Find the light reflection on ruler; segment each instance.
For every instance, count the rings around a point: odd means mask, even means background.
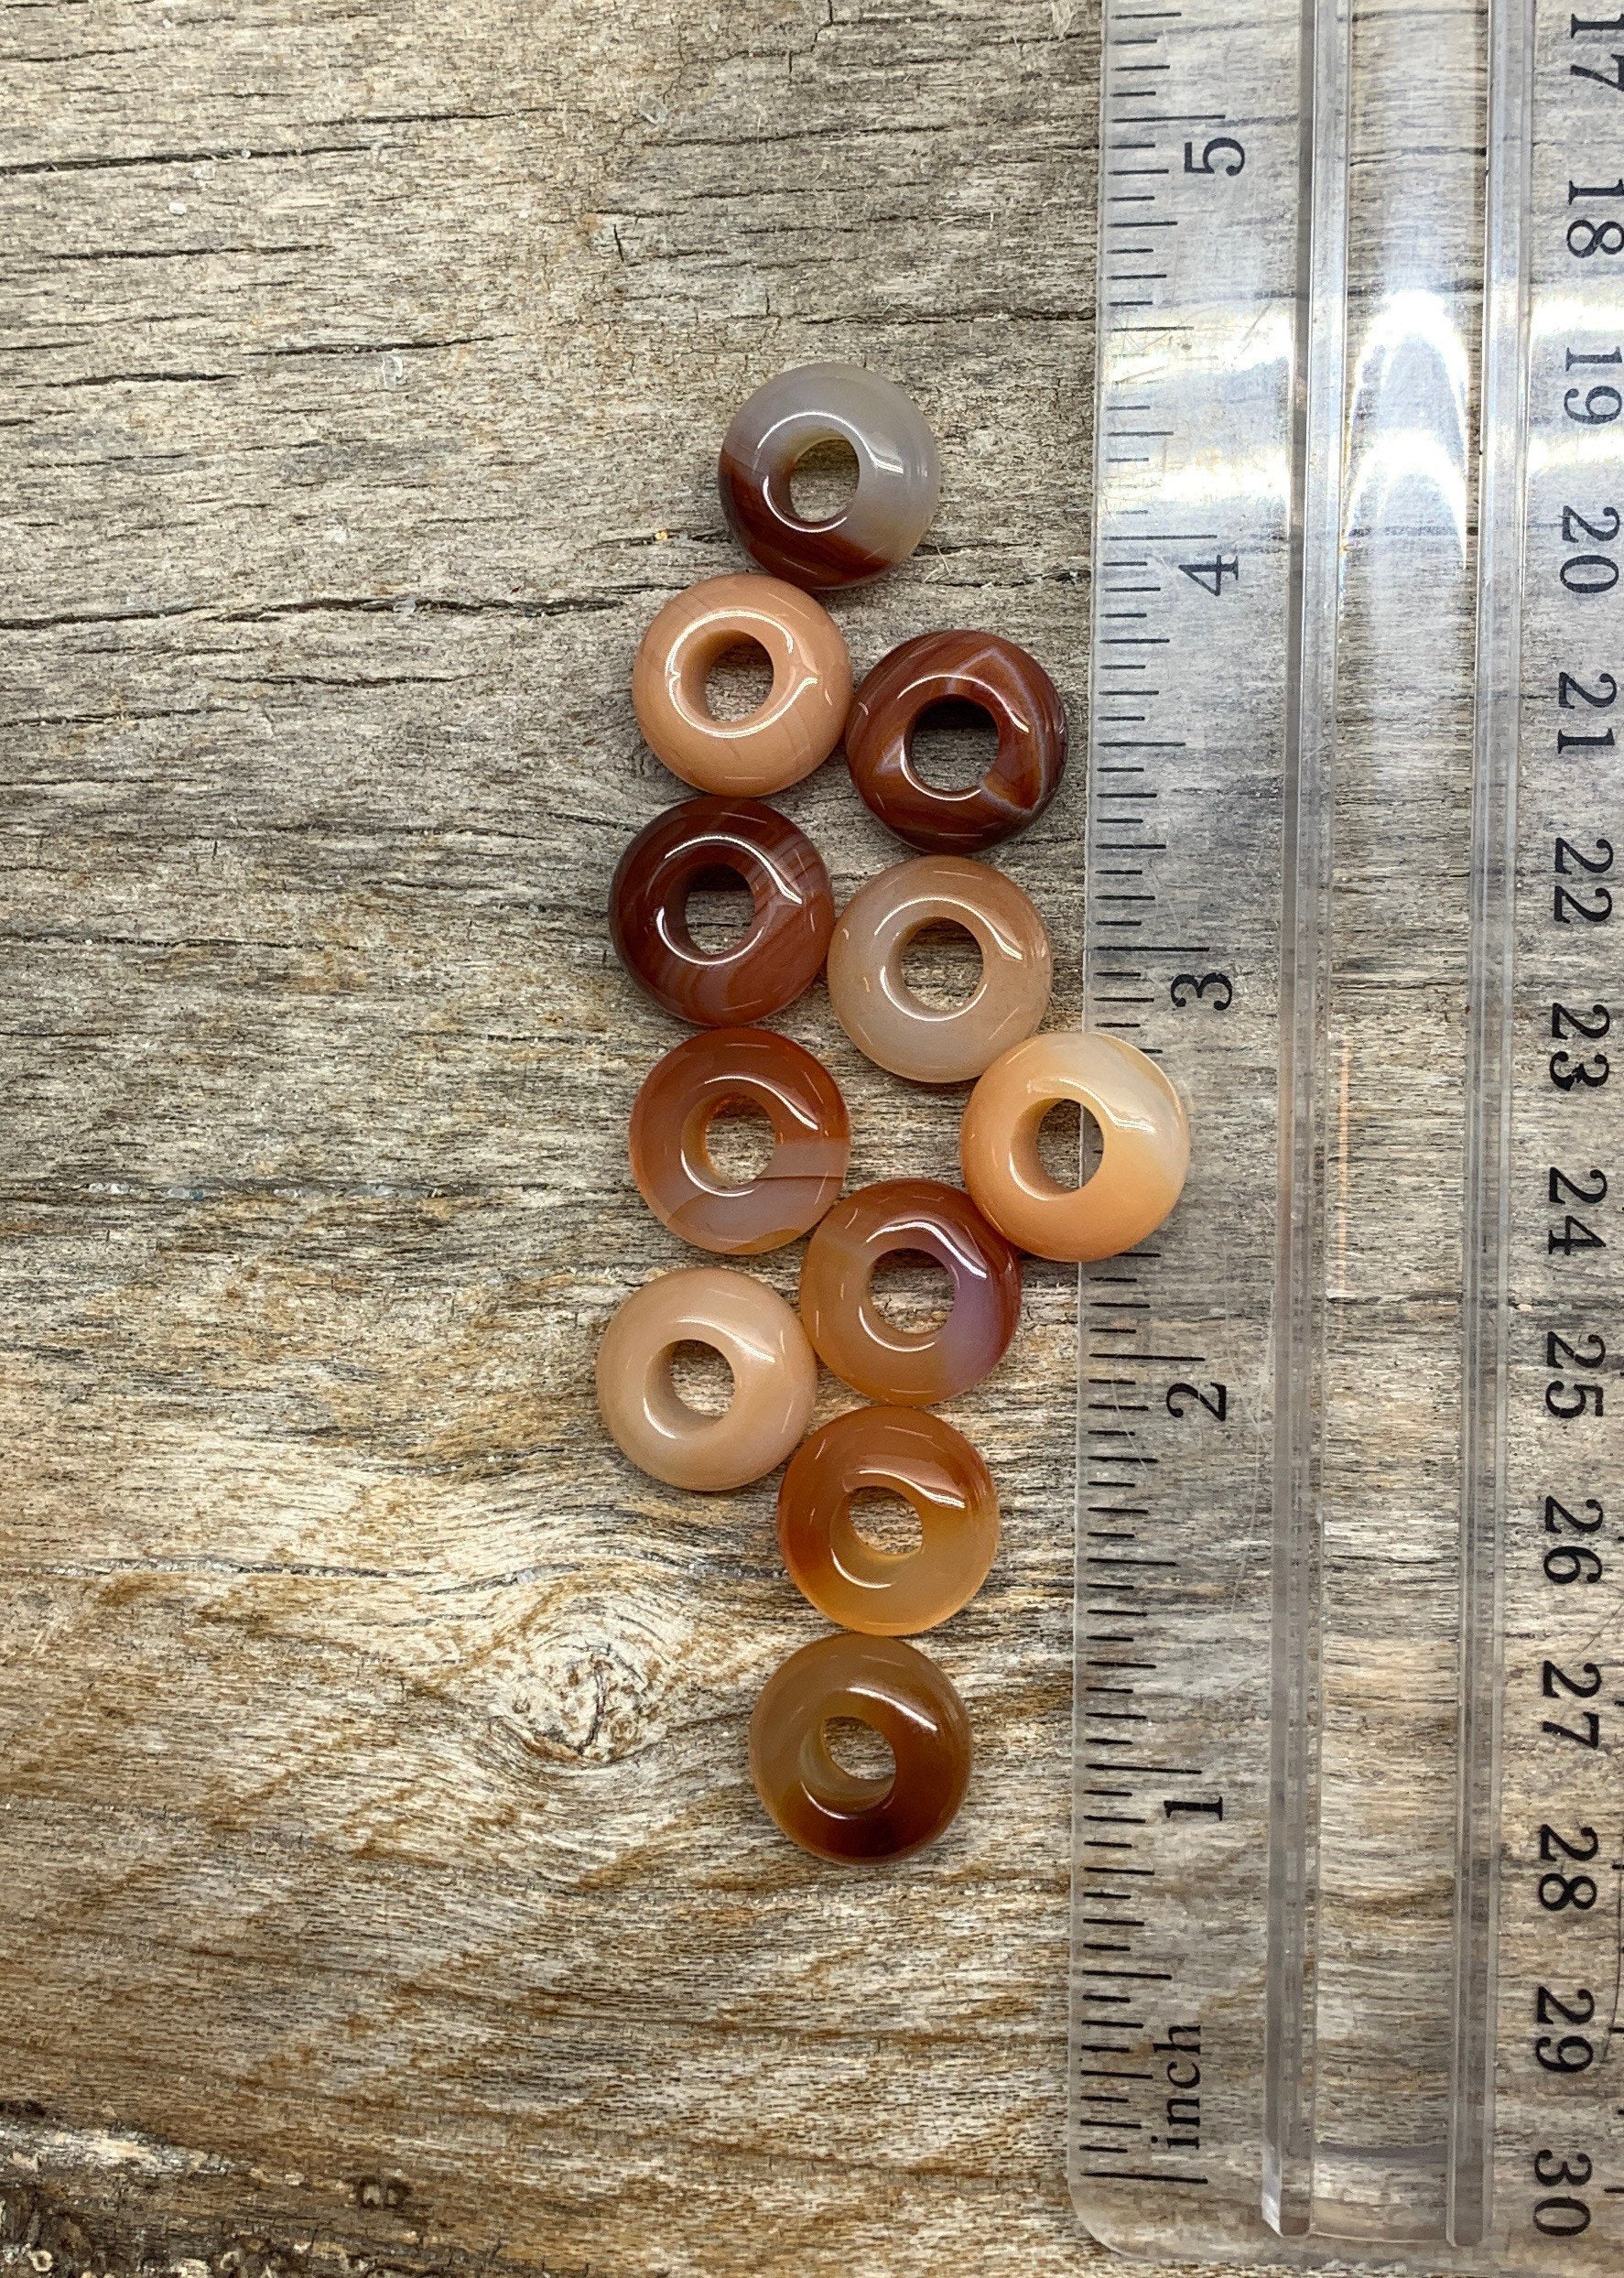
[[[1624,786],[1611,747],[1586,752],[1578,787],[1554,733],[1598,718],[1556,718],[1557,668],[1624,682],[1624,609],[1594,601],[1615,564],[1619,446],[1562,424],[1563,381],[1594,382],[1624,334],[1624,291],[1580,266],[1624,197],[1624,20],[1542,6],[1532,244],[1548,306],[1536,302],[1510,1252],[1506,1762],[1516,1769],[1503,1850],[1497,2116],[1473,2108],[1472,2066],[1493,2048],[1492,1988],[1463,1940],[1488,1938],[1471,1895],[1451,1928],[1447,1866],[1456,1854],[1450,1748],[1426,1724],[1495,1679],[1460,1649],[1458,1607],[1494,1603],[1491,1562],[1475,1597],[1455,1502],[1459,1488],[1464,1239],[1490,1238],[1495,1210],[1467,1210],[1462,1165],[1445,1147],[1394,1159],[1415,1256],[1369,1249],[1359,1154],[1427,1130],[1416,1052],[1428,1047],[1412,1005],[1391,1014],[1409,1109],[1389,1129],[1370,1115],[1370,1012],[1357,957],[1337,981],[1314,1108],[1330,1395],[1359,1385],[1371,1305],[1394,1299],[1391,1437],[1395,1449],[1436,1440],[1438,1495],[1414,1464],[1415,1526],[1366,1540],[1348,1516],[1362,1465],[1402,1517],[1402,1460],[1383,1474],[1382,1417],[1309,1419],[1345,1469],[1327,1494],[1324,1576],[1298,1576],[1302,1610],[1326,1599],[1342,1628],[1331,1677],[1305,1657],[1304,1754],[1293,1775],[1317,1829],[1323,1725],[1348,1825],[1332,1825],[1331,1914],[1317,1923],[1318,1851],[1305,1852],[1301,2039],[1273,2071],[1282,2118],[1276,2203],[1283,2237],[1264,2222],[1264,1991],[1270,1832],[1272,1359],[1292,436],[1301,262],[1296,9],[1107,7],[1093,712],[1089,745],[1088,1019],[1162,1058],[1192,1104],[1196,1151],[1186,1196],[1147,1249],[1091,1272],[1080,1419],[1072,2174],[1080,2212],[1098,2234],[1138,2251],[1572,2274],[1618,2267],[1623,2111],[1607,2061],[1624,1980],[1624,1806],[1603,1743],[1584,1759],[1539,1735],[1541,1668],[1586,1682],[1618,1623],[1617,1583],[1579,1541],[1586,1495],[1606,1487],[1604,1431],[1545,1401],[1550,1337],[1618,1347],[1624,1326],[1600,1245],[1546,1257],[1545,1163],[1624,1187],[1624,1136],[1608,1092],[1560,1102],[1545,1079],[1564,1002],[1586,1020],[1620,978],[1586,927],[1554,935],[1547,905],[1563,831],[1609,869]],[[1436,651],[1436,705],[1398,731],[1377,682],[1340,729],[1365,787],[1391,769],[1394,822],[1439,872],[1432,937],[1414,949],[1445,1104],[1471,1069],[1461,1003],[1452,1025],[1437,1013],[1452,975],[1465,996],[1471,477],[1445,399],[1425,401],[1413,438],[1459,486],[1461,546],[1416,583],[1443,525],[1388,538],[1376,495],[1344,537],[1343,604],[1407,685]],[[1472,150],[1484,41],[1479,11],[1449,5],[1357,18],[1367,264],[1392,230],[1393,263],[1360,305],[1358,338],[1391,360],[1393,338],[1447,356],[1469,340],[1461,254],[1477,224]],[[1381,1764],[1357,1763],[1363,1676],[1388,1686],[1369,1706],[1369,1746],[1413,1731],[1391,1765],[1396,1861],[1370,1850]],[[1564,1878],[1593,1826],[1607,1904],[1564,1910],[1537,1894],[1554,1855]],[[1587,2001],[1610,2023],[1584,2063],[1536,2063],[1531,2019],[1561,2034]],[[1470,2170],[1497,2119],[1495,2203],[1488,2235]],[[1423,1318],[1438,1307],[1436,1388],[1416,1394]],[[1360,367],[1378,413],[1405,401],[1390,367]],[[1386,344],[1381,288],[1432,258],[1427,291],[1391,293]],[[1418,830],[1400,760],[1439,793]],[[1406,576],[1419,627],[1408,645],[1402,613],[1382,619]],[[1417,908],[1372,873],[1371,906]],[[1460,1743],[1492,1775],[1487,1724]],[[1315,1938],[1330,1936],[1330,1994],[1316,1983]],[[1544,1495],[1566,1492],[1579,1519],[1554,1524]],[[1590,548],[1571,586],[1562,544]]]

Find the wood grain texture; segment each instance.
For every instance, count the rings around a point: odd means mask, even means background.
[[[594,1337],[621,1295],[682,1253],[637,1201],[623,1142],[639,1079],[677,1033],[613,968],[602,910],[618,850],[677,788],[638,743],[627,688],[638,633],[667,593],[736,564],[711,481],[726,416],[760,378],[815,355],[869,361],[915,391],[943,443],[944,504],[932,538],[901,575],[836,604],[860,670],[907,634],[984,624],[1033,647],[1083,719],[1099,23],[1067,0],[662,0],[615,12],[589,0],[39,0],[5,11],[5,1470],[0,2178],[5,2262],[34,2272],[509,2268],[539,2273],[1064,2272],[1085,2262],[1062,2185],[1074,1298],[1067,1271],[1032,1267],[1019,1342],[993,1382],[949,1412],[990,1456],[1006,1516],[993,1581],[933,1646],[970,1704],[980,1752],[968,1809],[940,1849],[877,1880],[825,1870],[776,1838],[748,1788],[743,1726],[767,1671],[819,1626],[780,1570],[768,1487],[707,1500],[635,1476],[602,1438],[590,1395]],[[952,1168],[958,1105],[887,1079],[843,1047],[820,991],[781,1025],[834,1065],[856,1120],[854,1178]],[[1081,772],[1006,864],[1047,914],[1060,956],[1056,1020],[1076,1012]],[[834,764],[784,798],[846,892],[897,852]],[[762,1267],[790,1290],[796,1251]]]

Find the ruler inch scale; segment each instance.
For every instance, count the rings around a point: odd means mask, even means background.
[[[1624,776],[1614,724],[1624,666],[1624,14],[1581,5],[1254,0],[1243,14],[1201,0],[1168,11],[1106,0],[1085,1016],[1159,1059],[1191,1109],[1193,1169],[1179,1210],[1146,1249],[1085,1271],[1079,1425],[1070,2175],[1080,2219],[1099,2239],[1142,2257],[1592,2278],[1624,2268],[1624,1502],[1610,1441],[1624,1340],[1624,1097],[1602,1041],[1622,1010]]]

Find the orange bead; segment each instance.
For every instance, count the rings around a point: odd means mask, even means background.
[[[983,1213],[1011,1242],[1035,1254],[1058,1261],[1082,1262],[1112,1256],[1132,1248],[1163,1223],[1178,1199],[1188,1167],[1190,1143],[1185,1109],[1171,1081],[1150,1058],[1109,1035],[1077,1029],[1034,1036],[1001,1056],[978,1082],[962,1118],[959,1152],[966,1183]],[[1079,1187],[1064,1187],[1048,1176],[1037,1153],[1037,1133],[1051,1107],[1069,1100],[1094,1118],[1104,1144],[1094,1173]]]
[[[709,793],[758,797],[783,789],[811,773],[839,743],[852,694],[850,659],[840,631],[821,605],[797,588],[776,579],[741,572],[705,581],[677,596],[658,612],[639,645],[633,674],[633,702],[644,736],[657,756],[684,781]],[[729,649],[747,641],[764,650],[772,668],[773,683],[765,701],[746,717],[722,720],[709,711],[705,691],[710,670]]]
[[[919,1409],[867,1406],[835,1417],[798,1448],[780,1485],[777,1517],[779,1543],[790,1577],[818,1611],[849,1629],[877,1636],[914,1633],[938,1625],[975,1596],[989,1572],[999,1540],[999,1508],[991,1476],[978,1451],[943,1419]],[[923,1540],[913,1552],[889,1553],[865,1541],[851,1521],[854,1497],[873,1491],[893,1492],[909,1503],[919,1522]]]
[[[736,1255],[762,1253],[785,1244],[817,1222],[840,1193],[850,1152],[848,1113],[836,1081],[813,1056],[787,1038],[768,1030],[727,1027],[691,1036],[665,1056],[648,1074],[633,1107],[630,1134],[631,1162],[639,1188],[649,1208],[670,1230],[699,1248]],[[718,1113],[730,1103],[759,1108],[773,1128],[774,1152],[763,1172],[745,1184],[731,1184],[719,1171],[709,1152],[708,1136]]]
[[[963,1704],[947,1676],[923,1654],[899,1640],[839,1633],[820,1639],[796,1652],[769,1677],[751,1719],[749,1746],[752,1778],[763,1806],[782,1831],[810,1852],[839,1861],[878,1862],[905,1856],[936,1839],[956,1817],[968,1785],[971,1758],[971,1733]],[[847,1772],[831,1757],[825,1727],[835,1717],[869,1724],[890,1746],[895,1764],[892,1777],[866,1778]]]

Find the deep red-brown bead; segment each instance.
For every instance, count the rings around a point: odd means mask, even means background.
[[[954,1819],[968,1788],[972,1739],[963,1702],[944,1672],[917,1650],[895,1638],[861,1637],[844,1632],[818,1639],[789,1657],[768,1679],[752,1716],[749,1740],[751,1770],[762,1803],[783,1832],[809,1851],[841,1862],[878,1862],[904,1856],[936,1839]],[[895,1771],[890,1778],[857,1776],[842,1768],[829,1752],[826,1727],[831,1719],[854,1719],[879,1732],[892,1749]]]
[[[713,797],[686,800],[663,811],[631,842],[617,867],[610,892],[611,938],[622,962],[655,1002],[680,1019],[706,1026],[750,1025],[783,1009],[809,988],[822,968],[834,922],[834,904],[827,871],[816,849],[787,819],[757,801]],[[685,916],[689,897],[698,888],[721,883],[742,884],[752,898],[752,918],[742,939],[721,950],[705,951],[693,942]]]
[[[857,690],[845,732],[845,749],[853,781],[871,809],[898,836],[924,852],[964,855],[984,852],[1028,826],[1051,800],[1065,772],[1067,735],[1064,707],[1051,679],[1035,659],[1012,641],[977,632],[939,632],[904,642],[871,670]],[[977,783],[961,790],[937,790],[924,781],[914,765],[912,743],[919,721],[929,710],[950,700],[968,703],[989,717],[998,736],[995,758]]]

